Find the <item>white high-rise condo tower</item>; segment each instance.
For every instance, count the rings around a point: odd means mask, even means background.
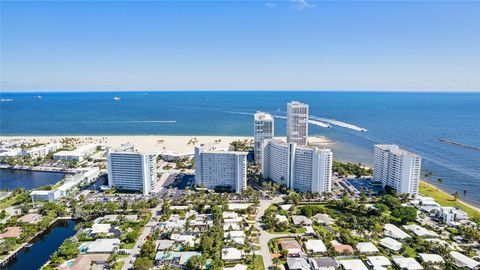
[[[303,192],[317,192],[322,193],[331,191],[332,181],[332,165],[333,159],[332,152],[328,149],[319,149],[314,147],[298,146],[294,143],[287,143],[271,140],[266,140],[263,146],[262,175],[266,178],[268,178],[277,183],[285,185],[290,188]]]
[[[197,185],[202,185],[207,188],[213,189],[217,187],[229,187],[234,191],[238,193],[246,189],[247,163],[246,159],[248,152],[226,151],[205,151],[200,147],[196,146],[195,149],[195,181]]]
[[[254,116],[254,158],[256,164],[261,164],[262,154],[262,145],[265,139],[272,139],[274,134],[274,119],[272,115],[267,113],[261,112],[256,112]]]
[[[156,188],[157,177],[156,164],[156,154],[151,154],[136,152],[131,149],[125,149],[113,151],[107,150],[108,160],[108,176],[109,186],[117,188],[121,190],[125,190],[140,191],[144,194],[148,194]]]
[[[295,143],[298,145],[307,145],[308,135],[308,129],[309,107],[307,104],[301,103],[297,101],[292,101],[287,104],[287,143]]]
[[[375,145],[374,148],[373,173],[373,179],[382,182],[384,186],[389,186],[399,193],[406,193],[417,196],[418,192],[421,170],[421,157],[415,154],[401,148],[397,145]]]

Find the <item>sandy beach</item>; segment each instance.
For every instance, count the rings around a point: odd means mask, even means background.
[[[79,139],[79,144],[96,143],[102,143],[109,147],[115,148],[126,143],[132,143],[138,151],[147,152],[156,152],[154,153],[167,152],[183,153],[194,152],[194,145],[201,144],[208,148],[214,148],[218,150],[227,150],[231,142],[238,140],[253,140],[253,137],[231,136],[182,136],[160,135],[119,135],[117,136],[1,136],[0,140],[5,140],[20,139],[32,141],[34,140],[39,143],[58,142],[63,138],[74,138]],[[330,140],[324,137],[310,137],[309,142],[318,146],[331,143]],[[285,137],[278,137],[277,139],[285,140]]]

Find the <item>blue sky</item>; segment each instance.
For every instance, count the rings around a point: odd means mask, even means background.
[[[275,1],[266,1],[75,1],[1,1],[1,91],[153,90],[296,90],[370,90],[463,91],[480,90],[480,1]]]

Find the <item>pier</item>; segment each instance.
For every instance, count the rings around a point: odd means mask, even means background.
[[[480,151],[480,147],[469,145],[462,143],[453,141],[446,139],[441,138],[437,138],[436,140],[443,143],[454,145],[458,146],[475,150]]]

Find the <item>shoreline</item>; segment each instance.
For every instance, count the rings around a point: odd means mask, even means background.
[[[470,212],[474,213],[473,216],[480,217],[480,208],[470,203],[465,202],[464,200],[458,199],[456,201],[452,201],[454,197],[442,189],[434,185],[423,180],[420,181],[419,193],[425,196],[431,197],[435,199],[441,206],[456,206],[465,211],[465,207],[466,208],[470,208],[471,211],[466,211],[469,215],[470,219],[472,216]],[[426,188],[434,189],[427,194],[422,194],[422,190]],[[445,205],[446,200],[449,202]],[[422,185],[427,186],[422,188]]]
[[[132,143],[137,151],[148,152],[155,152],[159,153],[163,152],[186,153],[193,153],[196,144],[202,144],[207,147],[219,150],[228,150],[231,142],[238,140],[253,140],[253,136],[233,136],[211,135],[158,135],[111,135],[103,136],[99,135],[95,136],[82,135],[68,136],[49,135],[47,136],[7,136],[1,135],[0,140],[15,140],[15,139],[36,141],[42,143],[57,142],[64,138],[71,138],[78,139],[78,145],[92,143],[102,143],[109,147],[115,148],[127,143]],[[323,136],[313,136],[309,138],[309,142],[318,146],[328,145],[334,143],[332,140]],[[275,138],[285,140],[285,137],[275,137]]]

